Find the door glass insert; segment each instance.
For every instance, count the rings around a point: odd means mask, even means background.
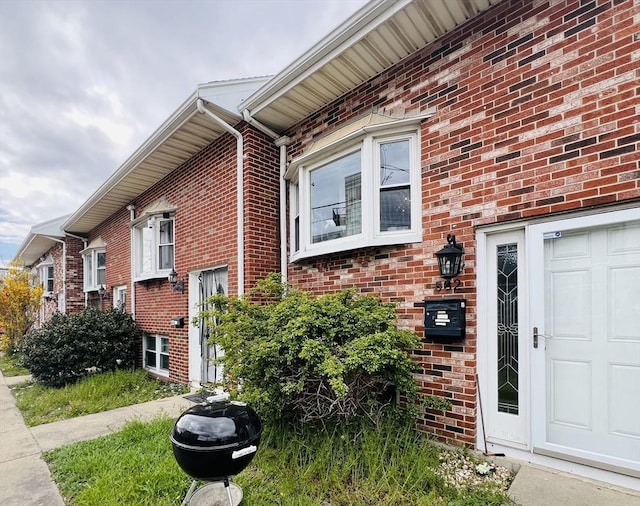
[[[517,282],[518,256],[517,243],[497,245],[497,326],[498,398],[498,411],[505,413],[517,415],[519,411],[518,392],[518,287]]]

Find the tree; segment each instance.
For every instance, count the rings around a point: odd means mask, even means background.
[[[20,260],[14,260],[9,264],[7,275],[0,280],[0,327],[4,330],[0,342],[0,350],[10,354],[16,351],[20,345],[25,334],[36,319],[41,305],[41,299],[43,288],[35,279],[29,270],[25,269]]]

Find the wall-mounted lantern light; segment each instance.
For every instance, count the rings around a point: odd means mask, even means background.
[[[101,300],[105,297],[106,291],[106,289],[104,285],[100,285],[100,286],[97,291],[98,293],[98,295]]]
[[[178,292],[182,294],[184,293],[184,279],[180,279],[179,281],[177,273],[174,268],[168,275],[168,280],[171,286],[172,291]]]
[[[57,299],[57,295],[56,293],[52,291],[47,291],[49,292],[45,292],[43,296],[45,300],[50,301],[56,301]]]
[[[452,279],[459,275],[463,270],[462,258],[464,251],[461,244],[457,244],[453,234],[447,234],[447,244],[442,249],[435,253],[438,263],[440,275],[444,280],[444,282],[437,281],[436,286],[436,290],[451,289],[455,292],[456,288],[460,285],[460,281],[456,280],[455,286],[452,286]]]

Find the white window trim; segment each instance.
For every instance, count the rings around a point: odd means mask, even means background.
[[[106,254],[106,248],[97,248],[95,249],[87,249],[82,251],[83,267],[83,288],[84,292],[96,291],[102,286],[106,285],[106,263],[104,268],[105,274],[105,283],[97,284],[98,274],[98,254]],[[90,255],[91,259],[91,275],[92,283],[88,283],[87,259]]]
[[[173,238],[173,256],[175,265],[176,242],[175,241],[176,236],[175,223],[175,216],[173,212],[163,211],[152,214],[150,213],[145,213],[131,224],[133,235],[133,240],[131,256],[131,260],[134,267],[134,281],[143,281],[151,279],[164,278],[173,270],[174,265],[166,269],[158,269],[160,238],[159,226],[156,224],[158,220],[169,220],[172,222]],[[150,272],[143,273],[139,272],[142,259],[138,257],[143,253],[139,243],[143,228],[148,227],[150,223],[153,227],[153,243],[151,247],[151,256],[152,268]],[[169,217],[165,217],[168,213]]]
[[[361,129],[356,132],[351,132],[341,141],[332,142],[320,149],[304,155],[293,161],[287,174],[290,180],[290,201],[293,205],[290,214],[290,261],[366,247],[420,242],[422,238],[422,204],[420,154],[420,133],[419,122],[413,119]],[[362,233],[313,244],[309,237],[310,217],[310,172],[315,169],[357,150],[361,150]],[[410,168],[411,226],[410,230],[386,231],[379,231],[379,190],[380,186],[376,147],[383,143],[407,138],[410,143]],[[294,251],[296,239],[295,230],[295,216],[299,216],[299,251]],[[296,197],[293,193],[299,191],[296,207]]]
[[[43,297],[51,296],[51,295],[55,294],[55,269],[53,260],[49,256],[49,258],[41,263],[37,266],[38,278],[43,288]],[[47,286],[49,278],[51,280],[52,290],[47,290],[48,286]],[[48,269],[53,269],[51,278],[48,275]]]
[[[159,376],[168,377],[170,373],[170,369],[164,369],[160,368],[160,358],[163,354],[169,357],[169,366],[170,364],[170,348],[168,353],[161,353],[161,345],[162,339],[168,339],[168,336],[164,336],[156,334],[152,334],[148,333],[143,338],[143,368]],[[147,337],[149,336],[155,338],[156,349],[154,350],[156,358],[156,366],[154,367],[148,365],[146,360],[147,346]]]
[[[127,285],[117,285],[119,286],[114,286],[112,290],[113,294],[113,298],[112,299],[113,303],[113,307],[121,309],[124,312],[126,312],[127,289]]]

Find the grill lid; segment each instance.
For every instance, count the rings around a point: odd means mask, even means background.
[[[233,401],[224,400],[220,401],[208,402],[194,406],[182,413],[176,422],[171,434],[171,439],[174,444],[194,448],[231,448],[249,443],[259,438],[262,430],[261,422],[254,410],[244,403]]]

